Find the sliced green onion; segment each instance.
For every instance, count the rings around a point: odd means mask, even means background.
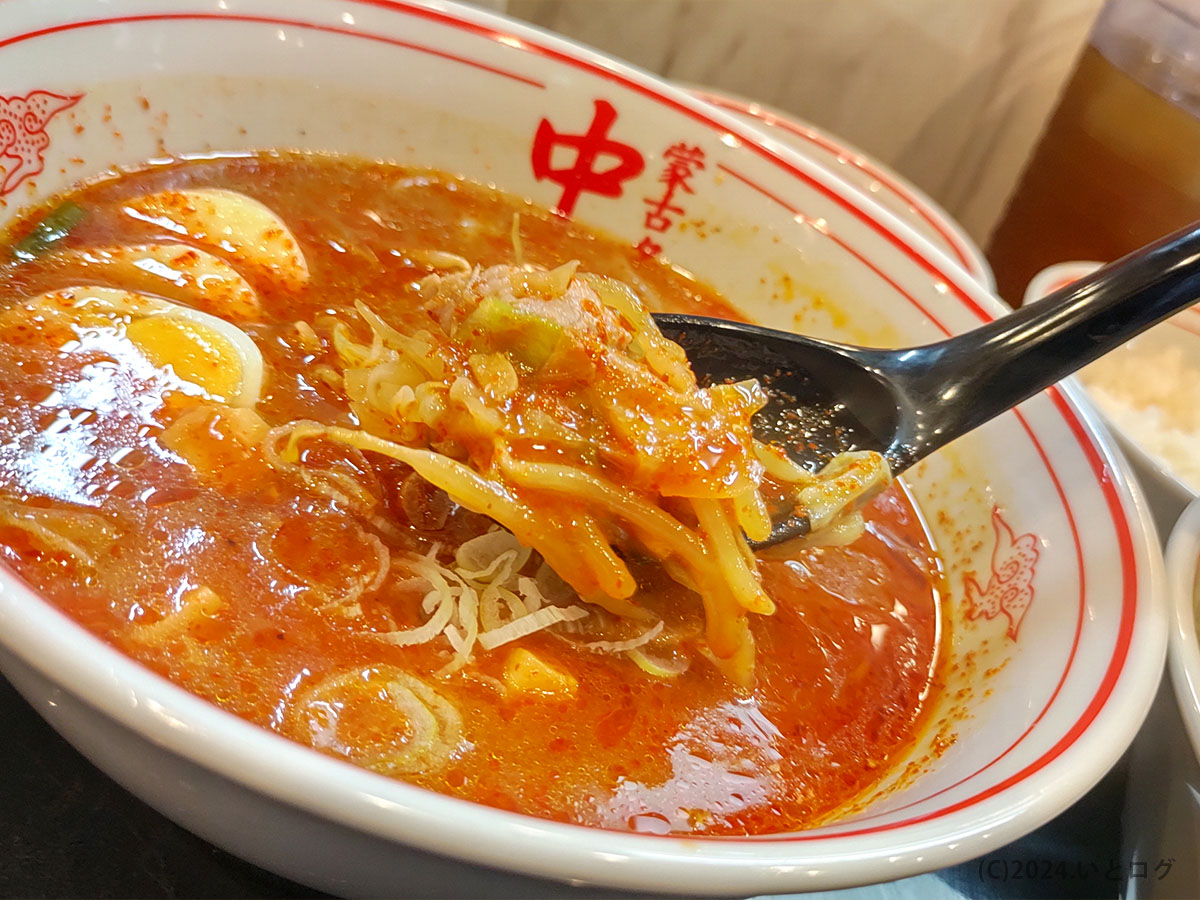
[[[536,370],[547,362],[564,333],[563,327],[556,322],[522,309],[499,297],[490,296],[483,299],[456,332],[455,337],[480,347],[505,353]]]
[[[31,261],[44,254],[56,243],[65,237],[86,215],[86,210],[71,201],[66,201],[46,214],[34,227],[30,233],[12,246],[12,256],[23,262]]]

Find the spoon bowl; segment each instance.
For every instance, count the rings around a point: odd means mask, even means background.
[[[781,446],[794,459],[814,471],[841,452],[870,449],[882,453],[895,476],[938,449],[1067,376],[1146,329],[1200,300],[1200,223],[1194,223],[1016,311],[967,333],[924,346],[888,350],[834,344],[760,326],[696,316],[657,313],[655,319],[663,333],[683,347],[700,380],[711,383],[757,378],[768,393],[768,403],[755,419],[755,431],[760,440]],[[764,547],[808,533],[807,518],[784,509],[774,517],[771,535],[754,546]]]

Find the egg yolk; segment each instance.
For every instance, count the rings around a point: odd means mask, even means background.
[[[215,398],[230,399],[237,395],[243,379],[241,359],[233,343],[215,330],[198,323],[172,316],[164,315],[136,319],[127,326],[126,335],[154,365],[161,367],[171,366],[177,376],[200,387]]]

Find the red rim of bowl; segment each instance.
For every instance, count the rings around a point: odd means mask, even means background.
[[[700,88],[691,88],[691,94],[718,107],[751,117],[772,128],[778,128],[790,135],[837,156],[839,161],[858,170],[895,196],[934,233],[950,256],[987,290],[992,290],[994,282],[978,248],[960,232],[956,223],[930,200],[899,180],[893,173],[882,168],[859,151],[849,148],[818,129],[754,102]]]

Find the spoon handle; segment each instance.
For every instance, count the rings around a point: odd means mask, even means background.
[[[900,469],[1071,374],[1146,329],[1200,299],[1200,222],[1196,222],[1012,313],[962,335],[916,349],[897,358],[889,374],[903,385],[913,411],[923,410],[934,415],[910,415],[889,455]]]

